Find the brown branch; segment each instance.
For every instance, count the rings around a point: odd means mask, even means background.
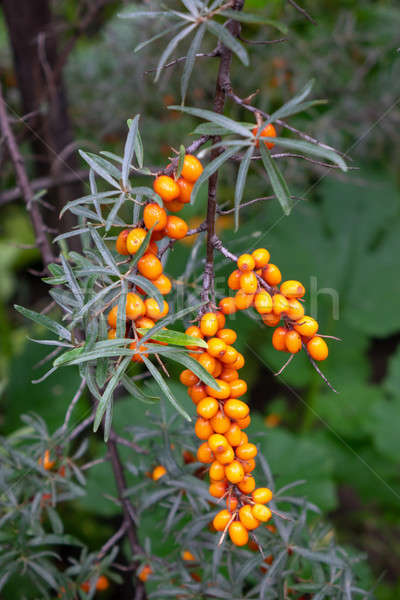
[[[34,179],[30,184],[33,192],[45,189],[53,188],[84,179],[88,176],[89,172],[87,169],[81,169],[76,172],[65,173],[58,177],[45,177]],[[20,188],[14,188],[0,194],[0,206],[4,205],[16,200],[21,197],[21,192]]]
[[[46,235],[45,225],[42,218],[38,204],[34,201],[34,194],[29,182],[25,167],[24,161],[17,145],[15,137],[11,129],[8,119],[6,104],[3,95],[1,85],[0,86],[0,122],[2,133],[8,148],[11,160],[13,164],[20,190],[26,204],[35,233],[36,244],[41,253],[42,259],[45,267],[56,259],[49,241]]]
[[[261,197],[253,199],[240,205],[239,209],[245,208],[246,207],[257,203],[261,201],[277,199],[275,195],[271,195],[269,196]],[[217,211],[219,215],[226,215],[234,213],[236,209],[234,208],[226,210],[222,210],[217,205]]]
[[[195,55],[195,58],[210,58],[219,56],[219,48],[217,48],[213,51],[208,53],[199,53]],[[187,56],[184,56],[177,58],[168,63],[164,65],[162,70],[172,67],[179,63],[184,62],[187,60]],[[144,75],[146,75],[153,72],[157,70],[157,68],[152,68],[154,69],[149,69],[145,71],[144,70]]]
[[[309,21],[314,25],[317,26],[317,22],[315,20],[305,9],[300,6],[293,0],[288,0],[291,5],[301,14]]]
[[[211,139],[209,135],[204,135],[199,138],[193,142],[188,146],[187,146],[185,150],[186,154],[192,154],[196,152],[200,147],[206,143]],[[170,175],[174,172],[177,167],[179,160],[179,156],[177,156],[171,160],[170,164],[165,168],[160,170],[159,172],[155,173],[155,175],[163,173],[163,174]]]
[[[145,449],[141,447],[137,444],[118,435],[114,432],[112,431],[110,435],[110,438],[118,444],[123,445],[132,449],[141,454],[149,454],[148,450]]]
[[[81,397],[86,387],[86,378],[83,378],[78,389],[73,398],[67,410],[65,418],[63,425],[61,429],[61,433],[66,432],[73,410],[77,403]]]

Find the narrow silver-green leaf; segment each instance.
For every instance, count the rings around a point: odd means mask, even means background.
[[[70,289],[74,296],[77,300],[79,307],[83,307],[83,298],[82,291],[80,287],[70,266],[61,253],[60,257],[61,263],[66,277],[67,283]]]
[[[264,143],[260,143],[260,149],[261,157],[266,171],[271,183],[273,190],[279,201],[285,214],[288,216],[291,210],[290,203],[290,193],[287,185],[284,179],[274,161],[273,161],[269,152],[266,148]]]
[[[181,346],[197,346],[207,348],[207,343],[205,340],[188,335],[182,332],[171,330],[166,329],[159,332],[151,336],[151,340],[152,339],[170,344]],[[152,328],[138,328],[138,332],[143,335],[149,332],[151,332]]]
[[[282,138],[278,137],[276,138],[264,138],[268,141],[273,141],[276,145],[308,154],[316,157],[328,159],[335,164],[342,170],[346,172],[348,168],[343,158],[334,151],[316,144],[301,140],[296,140],[289,138]]]
[[[307,82],[305,86],[292,98],[281,107],[274,112],[271,116],[271,120],[275,120],[280,118],[285,115],[285,111],[292,109],[297,105],[301,103],[310,93],[314,84],[314,80],[312,79]]]
[[[45,327],[57,335],[66,340],[71,341],[71,333],[64,327],[55,321],[44,315],[23,307],[19,305],[15,304],[14,308],[25,317]]]
[[[188,314],[192,312],[197,312],[205,304],[204,302],[197,305],[191,306],[183,309],[174,314],[170,314],[156,323],[156,324],[150,331],[154,334],[171,323],[179,320]],[[141,341],[143,343],[151,337],[150,333],[146,333],[143,337]]]
[[[120,185],[107,171],[100,162],[98,157],[89,154],[81,150],[79,152],[82,157],[89,165],[98,175],[109,183],[115,188],[120,189]]]
[[[198,376],[200,380],[211,387],[216,390],[220,389],[218,384],[213,376],[209,374],[203,366],[196,360],[187,354],[180,352],[179,353],[172,349],[164,349],[163,355],[185,366]]]
[[[220,126],[226,128],[231,133],[236,133],[247,138],[251,138],[252,134],[247,127],[242,126],[239,122],[237,122],[230,118],[210,110],[179,106],[177,105],[170,105],[167,109],[180,111],[206,120],[215,123]]]
[[[257,14],[233,10],[229,9],[226,9],[219,12],[222,15],[240,22],[252,24],[269,25],[275,28],[281,32],[285,34],[288,32],[288,28],[283,24],[275,20],[273,20]]]
[[[228,29],[220,24],[213,20],[208,20],[207,25],[209,30],[227,47],[234,53],[235,53],[244,65],[247,66],[249,65],[249,61],[248,54],[246,50],[240,42],[230,33]]]
[[[117,199],[115,199],[113,206],[107,217],[105,224],[105,231],[108,232],[113,225],[116,216],[121,207],[124,203],[126,198],[125,193],[121,193]]]
[[[93,429],[96,433],[99,427],[105,411],[109,402],[111,401],[111,397],[116,387],[119,383],[123,373],[124,373],[131,361],[131,356],[126,356],[121,362],[117,368],[114,374],[108,383],[100,401],[99,402],[96,411],[95,419]]]
[[[129,183],[129,174],[130,166],[135,148],[137,136],[139,119],[141,115],[136,115],[129,126],[129,130],[124,149],[122,168],[121,176],[124,187],[128,189]]]
[[[179,156],[177,168],[176,173],[176,178],[180,178],[181,174],[183,168],[186,151],[185,146],[181,144],[179,150]]]
[[[155,81],[158,81],[160,75],[165,64],[180,41],[181,41],[190,34],[193,29],[198,25],[196,24],[190,24],[178,33],[168,44],[161,56],[158,64],[156,72]]]
[[[95,228],[90,227],[90,233],[97,248],[106,264],[111,268],[115,275],[120,276],[119,271],[114,259],[110,251],[107,247]]]
[[[166,383],[164,379],[158,370],[154,365],[147,357],[143,355],[142,357],[145,365],[167,398],[174,407],[187,421],[191,422],[192,420],[188,414],[179,404],[174,397],[170,389]]]
[[[221,126],[215,123],[206,122],[201,124],[197,126],[193,132],[194,135],[224,136],[232,134],[231,130],[226,127]],[[240,122],[235,122],[238,124],[250,130],[251,130],[255,127],[254,123]]]
[[[139,275],[127,275],[126,278],[127,280],[132,282],[141,288],[146,292],[148,296],[155,298],[160,309],[161,312],[164,306],[164,302],[163,298],[161,294],[154,284],[149,280]]]
[[[206,166],[194,186],[191,195],[191,205],[195,200],[198,192],[201,185],[216,171],[238,151],[240,150],[240,146],[234,146],[224,152]]]
[[[60,213],[60,219],[64,213],[72,207],[83,204],[93,203],[94,205],[96,200],[101,201],[102,199],[106,199],[111,198],[118,195],[119,191],[106,191],[108,192],[103,192],[92,194],[87,195],[72,201],[68,202],[62,209]],[[102,218],[100,211],[98,214],[99,218]]]
[[[116,334],[116,338],[124,338],[126,330],[126,307],[127,291],[127,287],[126,283],[123,279],[121,282],[121,293],[118,304]]]
[[[252,155],[254,149],[252,145],[246,152],[240,164],[237,177],[235,189],[234,205],[235,211],[235,231],[237,231],[239,226],[239,218],[240,204],[242,199]]]
[[[187,53],[182,76],[181,81],[181,100],[182,104],[184,104],[188,87],[188,86],[193,69],[198,51],[201,45],[206,29],[206,24],[202,23],[199,27],[190,45],[189,49]]]
[[[159,33],[150,38],[145,40],[139,44],[133,49],[135,53],[139,51],[156,40],[161,38],[170,33],[179,29],[183,26],[181,22],[179,22],[179,23],[175,25],[168,28],[164,29]]]
[[[142,390],[135,384],[129,376],[125,375],[121,378],[121,383],[128,393],[130,393],[136,400],[136,398],[142,402],[148,404],[153,404],[160,401],[160,398],[156,396],[151,396],[144,394]]]

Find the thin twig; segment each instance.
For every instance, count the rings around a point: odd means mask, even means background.
[[[33,192],[35,192],[44,189],[48,189],[61,186],[66,184],[73,183],[76,181],[87,177],[89,172],[87,169],[81,169],[76,172],[65,173],[57,177],[44,177],[35,179],[30,183]],[[19,187],[4,192],[0,194],[0,206],[7,204],[16,200],[22,196],[21,191]]]
[[[299,12],[309,21],[314,25],[317,26],[317,22],[316,21],[305,9],[301,7],[293,0],[288,0],[291,5]]]
[[[261,201],[270,200],[272,200],[276,198],[275,194],[270,196],[260,197],[241,204],[239,208],[241,209],[246,207],[257,203]],[[217,211],[219,215],[226,215],[234,213],[236,209],[234,208],[226,210],[223,210],[218,207],[217,206]]]
[[[184,56],[177,58],[168,63],[163,66],[163,70],[167,69],[187,60],[187,56]],[[209,53],[199,53],[195,55],[195,58],[208,58],[217,57],[219,54],[219,50],[216,48],[215,50]],[[144,75],[150,74],[151,73],[157,70],[157,68],[153,68],[145,71],[144,70]]]
[[[94,414],[92,414],[81,422],[73,431],[69,434],[68,439],[70,441],[74,439],[82,433],[87,427],[91,425],[94,420]]]
[[[86,387],[86,378],[83,378],[67,410],[62,428],[61,429],[61,433],[64,433],[67,429],[72,413],[77,403],[81,397]]]
[[[138,453],[143,454],[149,454],[148,450],[144,449],[134,442],[126,439],[118,435],[114,432],[109,436],[117,443],[133,449],[134,450]]]
[[[106,455],[105,457],[100,457],[102,458],[95,459],[87,463],[86,463],[82,466],[79,468],[83,471],[87,470],[99,464],[103,464],[103,463],[108,461],[109,459],[110,458]]]
[[[199,148],[210,140],[210,136],[204,135],[199,138],[186,147],[185,152],[187,154],[192,154],[196,152]],[[175,170],[178,164],[179,160],[179,156],[177,156],[171,160],[170,164],[165,168],[161,170],[155,174],[160,174],[162,173],[167,175],[171,175]]]
[[[97,561],[100,561],[107,553],[125,534],[127,530],[127,523],[123,520],[121,527],[117,531],[102,547],[99,552],[97,556]]]

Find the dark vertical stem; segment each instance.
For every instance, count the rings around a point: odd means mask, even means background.
[[[207,241],[206,260],[201,298],[202,302],[211,302],[215,305],[214,290],[214,249],[215,227],[217,204],[216,198],[218,178],[218,170],[209,178],[208,193],[207,214],[206,218],[207,226]],[[213,107],[214,111],[221,114],[224,110],[226,97],[231,88],[230,77],[230,71],[232,56],[232,52],[228,47],[221,43],[219,55],[220,59]],[[239,22],[232,20],[227,23],[227,28],[235,38],[240,34],[241,27]],[[233,10],[241,11],[243,7],[245,0],[236,0],[232,6]],[[221,152],[218,147],[211,152],[211,160],[215,159]],[[216,135],[213,139],[213,143],[220,141],[220,137]]]

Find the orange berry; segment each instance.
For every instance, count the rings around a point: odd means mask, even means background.
[[[231,345],[236,341],[237,337],[237,335],[235,331],[231,329],[221,329],[216,333],[217,337],[223,340],[226,344]]]
[[[180,376],[180,380],[182,384],[188,387],[196,385],[199,381],[199,379],[191,370],[187,369],[186,369],[181,372]]]
[[[196,458],[195,456],[192,452],[185,450],[184,450],[182,454],[183,459],[185,464],[190,464],[196,462]]]
[[[151,565],[144,565],[139,572],[138,575],[139,580],[143,582],[146,582],[148,578],[153,572],[151,567],[149,566]]]
[[[317,333],[319,325],[317,321],[310,316],[304,315],[304,317],[295,324],[294,328],[300,335],[309,337],[313,337]]]
[[[262,317],[264,324],[270,327],[274,327],[279,323],[281,319],[281,315],[276,315],[273,313],[269,313],[267,314],[263,314]]]
[[[203,398],[207,397],[206,388],[205,384],[199,383],[198,383],[191,388],[190,397],[191,395],[192,401],[196,404],[198,404]]]
[[[302,304],[296,299],[290,298],[288,302],[289,302],[289,307],[286,313],[288,317],[292,320],[296,321],[300,319],[304,316],[304,308]]]
[[[247,416],[241,419],[237,419],[236,422],[238,426],[242,429],[243,429],[247,428],[250,424],[251,423],[251,419],[250,415],[247,415]]]
[[[177,199],[180,193],[180,189],[176,181],[172,178],[168,176],[162,175],[157,177],[154,181],[153,186],[154,191],[161,197],[164,202],[169,202],[173,200]]]
[[[241,438],[239,446],[243,446],[243,445],[248,443],[248,437],[246,433],[245,432],[241,432]]]
[[[226,502],[227,508],[229,512],[234,512],[236,509],[238,505],[238,501],[236,497],[236,496],[229,495],[226,500]]]
[[[253,303],[254,297],[254,293],[246,293],[243,289],[239,289],[235,296],[235,303],[238,310],[244,310],[249,308]]]
[[[139,317],[143,316],[145,313],[145,305],[141,297],[134,293],[128,293],[126,297],[126,318],[131,320],[135,320]]]
[[[307,349],[310,355],[313,359],[318,361],[322,361],[326,359],[328,355],[328,347],[324,339],[318,336],[314,336],[307,344]]]
[[[247,474],[246,474],[244,478],[238,485],[239,489],[245,494],[249,494],[254,490],[256,485],[255,480],[251,475]]]
[[[280,286],[280,292],[288,298],[293,298],[295,299],[303,297],[305,293],[305,289],[303,285],[299,281],[293,280],[289,280],[283,282]]]
[[[283,295],[278,293],[273,296],[272,303],[272,309],[274,314],[276,315],[280,315],[288,310],[289,306],[287,298]]]
[[[249,412],[249,406],[242,401],[237,399],[229,399],[224,405],[224,411],[226,415],[230,418],[234,420],[243,419],[248,416]]]
[[[276,286],[280,283],[282,278],[281,273],[279,269],[276,265],[270,263],[262,270],[262,277],[268,284],[272,286]]]
[[[232,363],[230,365],[231,368],[237,370],[239,370],[244,366],[245,362],[243,355],[241,353],[237,352],[237,356],[236,360]]]
[[[182,559],[185,561],[196,561],[196,557],[188,550],[184,550],[182,554]]]
[[[163,307],[162,312],[157,302],[154,298],[147,298],[144,303],[146,310],[146,316],[155,321],[159,320],[168,314],[169,310],[169,306],[165,300],[163,302]]]
[[[112,329],[116,329],[117,323],[117,318],[118,306],[116,305],[112,307],[112,308],[108,314],[107,320],[108,324]]]
[[[177,181],[178,187],[179,185],[180,190],[179,199],[178,197],[179,202],[183,204],[190,203],[192,190],[193,189],[193,185],[194,184],[182,177],[180,177]]]
[[[218,319],[215,313],[208,312],[203,315],[200,322],[200,328],[202,335],[210,337],[215,336],[218,330]]]
[[[181,173],[181,177],[192,183],[196,182],[198,178],[199,178],[203,171],[203,167],[200,161],[193,155],[187,154],[184,158],[183,165]]]
[[[260,134],[260,138],[267,137],[276,137],[276,130],[273,124],[269,123],[262,130]],[[266,140],[265,145],[268,149],[272,149],[273,148],[275,144],[272,142],[267,141]],[[259,132],[259,128],[257,126],[253,128],[252,132],[254,136],[257,136]],[[259,147],[259,138],[256,142],[256,147]]]
[[[223,531],[228,524],[232,517],[231,513],[229,511],[224,509],[217,513],[213,520],[213,525],[216,531]]]
[[[225,452],[230,447],[226,437],[220,434],[216,433],[212,433],[208,440],[208,444],[216,456]]]
[[[232,290],[239,290],[240,288],[240,280],[241,272],[238,268],[232,272],[228,278],[228,287]]]
[[[140,318],[136,320],[135,324],[136,328],[142,328],[149,329],[153,327],[154,327],[155,323],[152,319],[150,319],[147,317],[140,317]]]
[[[204,337],[199,328],[195,326],[191,326],[186,329],[185,334],[194,337],[201,339]],[[191,350],[195,350],[199,348],[198,346],[187,346],[187,348]]]
[[[210,420],[210,423],[214,432],[222,434],[226,433],[229,429],[231,425],[230,419],[225,415],[223,411],[219,410],[215,416]]]
[[[222,372],[222,367],[223,369],[221,362],[217,359],[215,359],[215,368],[212,373],[212,374],[214,378],[218,378],[221,372]]]
[[[242,466],[239,461],[234,460],[225,467],[225,475],[230,483],[236,484],[242,481],[244,477],[244,471]]]
[[[200,401],[197,405],[197,414],[205,419],[210,419],[215,416],[218,411],[219,406],[215,398],[210,397],[206,397]]]
[[[226,382],[219,379],[216,379],[217,384],[218,384],[220,389],[218,390],[215,389],[210,386],[206,386],[206,390],[208,394],[214,398],[221,400],[228,398],[229,398],[230,394],[230,385]]]
[[[164,274],[162,273],[159,277],[153,280],[152,282],[162,295],[166,295],[170,293],[172,286],[171,280]]]
[[[218,327],[219,330],[224,328],[225,327],[226,319],[224,315],[221,311],[217,311],[216,314],[217,315]]]
[[[247,384],[244,380],[240,379],[236,379],[230,383],[230,397],[233,398],[238,398],[244,395],[247,391]]]
[[[222,363],[231,365],[236,362],[236,361],[238,357],[238,353],[235,348],[231,346],[227,346],[226,352],[224,354],[220,359]]]
[[[98,579],[96,583],[96,590],[101,591],[108,589],[109,585],[109,583],[108,578],[103,575],[101,575]]]
[[[142,228],[133,228],[129,233],[126,240],[126,244],[127,250],[129,254],[134,254],[138,251],[142,244],[147,234],[146,230]]]
[[[160,277],[163,271],[163,267],[161,261],[152,253],[145,253],[139,260],[137,265],[139,273],[148,279],[155,280]]]
[[[199,462],[206,464],[212,463],[214,460],[214,456],[207,442],[203,442],[199,447],[197,451],[197,458]]]
[[[255,457],[257,454],[257,449],[255,445],[251,443],[246,443],[236,448],[236,456],[241,459],[246,461],[251,459]]]
[[[250,504],[246,504],[240,508],[239,513],[239,518],[241,522],[247,530],[253,530],[257,528],[261,523],[253,516]]]
[[[108,332],[108,339],[116,339],[116,329],[112,328],[110,328]]]
[[[287,330],[283,327],[279,327],[275,329],[275,330],[272,337],[272,343],[274,348],[279,351],[285,351],[287,350],[286,345],[286,336]]]
[[[287,332],[285,338],[285,342],[287,350],[291,353],[294,354],[298,353],[301,350],[302,346],[302,342],[301,337],[296,331],[292,330],[288,331]]]
[[[252,496],[252,498],[256,504],[264,504],[268,502],[272,499],[273,495],[272,491],[268,488],[263,487],[265,488],[258,488],[253,491]]]
[[[143,355],[147,357],[149,355],[145,352],[147,348],[146,345],[139,345],[139,347],[136,341],[130,344],[129,347],[132,350],[139,350],[133,354],[131,360],[134,362],[143,362],[142,354]]]
[[[254,459],[250,459],[247,461],[242,461],[242,465],[245,472],[246,473],[250,473],[255,469],[256,465],[255,461]]]
[[[223,465],[217,461],[215,461],[211,464],[209,472],[210,479],[217,481],[225,479],[225,469]]]
[[[242,433],[241,429],[240,428],[237,423],[232,423],[230,427],[226,433],[225,436],[230,445],[234,447],[239,445],[241,441]]]
[[[200,364],[206,369],[208,373],[212,374],[215,370],[216,366],[216,362],[215,358],[210,355],[206,352],[201,353],[203,354],[197,355],[197,359]]]
[[[229,534],[230,538],[234,545],[239,546],[243,546],[247,544],[249,538],[247,530],[240,521],[233,521],[229,527]]]
[[[239,378],[238,371],[229,367],[224,367],[220,375],[220,379],[228,383],[230,383],[238,379]]]
[[[239,270],[243,272],[250,271],[254,270],[255,266],[255,261],[252,255],[248,254],[242,254],[237,260],[237,265]]]
[[[272,299],[269,293],[265,291],[262,291],[254,295],[254,306],[258,313],[263,315],[266,314],[271,313],[273,304]]]
[[[255,262],[255,268],[257,269],[264,268],[268,263],[270,258],[270,254],[267,249],[262,248],[258,248],[260,249],[257,249],[252,252],[252,256]]]
[[[172,239],[180,240],[186,236],[188,229],[188,225],[184,220],[179,217],[170,214],[167,218],[167,223],[165,227],[165,231],[166,235]]]
[[[117,238],[116,243],[116,251],[120,254],[125,256],[130,254],[127,248],[127,238],[129,234],[129,229],[126,229],[121,231]]]
[[[156,243],[156,241],[159,241],[163,239],[166,235],[164,230],[160,230],[162,231],[153,231],[151,235],[151,242]]]
[[[235,457],[233,449],[229,446],[225,451],[217,454],[216,457],[218,461],[219,462],[224,465],[230,464],[234,459]]]
[[[209,487],[209,494],[214,497],[217,498],[221,498],[225,495],[227,488],[227,486],[226,481],[217,481],[212,483],[211,483]]]
[[[157,202],[153,202],[146,205],[143,212],[143,217],[144,223],[146,228],[149,229],[153,228],[153,231],[160,231],[164,229],[166,225],[167,221],[167,214],[164,208],[162,208]]]
[[[55,464],[55,460],[51,460],[50,456],[50,452],[49,450],[45,450],[44,455],[38,459],[38,464],[44,468],[46,470],[51,470]]]
[[[257,291],[258,285],[257,278],[253,270],[248,272],[244,272],[240,277],[240,286],[243,291],[248,294],[253,294]]]
[[[272,514],[271,510],[267,507],[262,504],[257,503],[252,506],[252,507],[251,511],[253,515],[258,521],[265,522],[269,520],[271,518]]]
[[[156,481],[165,475],[167,472],[164,466],[160,465],[157,465],[152,472],[152,478],[155,482]]]
[[[167,204],[167,207],[169,211],[174,213],[179,212],[184,208],[185,204],[182,202],[178,200],[173,200]]]
[[[222,357],[225,352],[227,347],[226,343],[222,340],[216,337],[214,337],[208,340],[207,349],[208,353],[212,356],[216,358]]]
[[[220,310],[221,310],[223,314],[228,315],[233,314],[235,313],[237,309],[234,298],[230,297],[226,297],[222,299],[221,299],[219,303]]]

